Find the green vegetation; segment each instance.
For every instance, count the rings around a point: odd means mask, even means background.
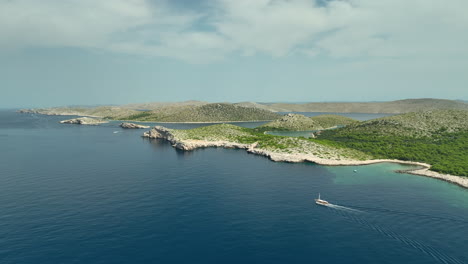
[[[339,129],[323,131],[319,138],[312,141],[331,146],[352,148],[364,152],[377,158],[385,158],[424,162],[432,165],[431,170],[443,173],[462,176],[468,176],[468,111],[458,110],[439,110],[411,113],[389,117],[381,118],[347,126]]]
[[[337,126],[344,126],[357,123],[360,122],[356,120],[348,117],[338,115],[334,115],[328,114],[326,115],[320,115],[312,117],[311,118],[312,120],[316,122],[325,129]]]
[[[125,120],[143,120],[147,118],[152,116],[152,113],[149,111],[142,111],[142,112],[131,115],[127,117],[124,117]]]
[[[280,117],[281,116],[270,111],[260,109],[252,107],[246,107],[223,103],[214,103],[214,104],[179,106],[170,106],[144,112],[145,114],[131,115],[121,118],[125,120],[148,121],[161,122],[213,122],[244,121],[251,121],[272,120]]]
[[[21,110],[19,112],[32,113],[36,113],[50,115],[72,115],[101,117],[106,119],[159,122],[218,122],[241,121],[265,121],[279,119],[280,115],[273,112],[255,107],[248,107],[226,103],[219,103],[209,104],[201,102],[191,101],[180,103],[162,103],[158,105],[152,104],[142,104],[126,106],[103,106],[86,108],[80,107],[63,107],[43,109]],[[144,106],[153,107],[147,111],[136,110]]]
[[[318,130],[323,128],[319,123],[306,116],[298,114],[287,114],[279,119],[265,124],[257,128],[257,131],[261,132],[262,131],[301,131]]]
[[[263,149],[275,152],[283,153],[312,154],[320,158],[329,159],[349,159],[364,160],[372,157],[360,151],[339,147],[322,145],[304,138],[296,138],[277,136],[260,133],[252,129],[240,127],[228,124],[215,125],[186,130],[171,130],[172,134],[179,140],[195,140],[218,141],[226,141],[235,143],[248,144],[258,143],[257,147]]]
[[[261,126],[256,129],[258,132],[267,131],[302,131],[321,130],[337,126],[342,126],[359,122],[355,120],[347,117],[336,115],[322,115],[311,117],[307,117],[303,115],[297,114],[288,114],[277,120],[268,123]]]

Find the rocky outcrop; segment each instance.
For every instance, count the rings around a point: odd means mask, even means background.
[[[146,126],[133,123],[127,123],[125,122],[120,124],[120,127],[127,129],[145,129],[150,128],[150,126]]]
[[[144,137],[155,139],[164,139],[169,141],[175,148],[188,151],[193,150],[198,148],[215,147],[235,148],[244,149],[249,149],[256,144],[244,144],[226,141],[216,141],[196,140],[192,139],[188,140],[181,140],[176,138],[171,132],[171,130],[166,128],[162,126],[154,126],[151,130],[144,133],[143,136]]]
[[[173,143],[174,139],[173,135],[171,134],[170,129],[168,129],[162,126],[155,126],[150,130],[146,132],[144,132],[143,137],[145,137],[153,139],[165,139]]]
[[[81,118],[77,118],[66,120],[60,121],[60,123],[70,124],[89,125],[96,125],[104,123],[108,123],[108,121],[100,120],[102,119],[97,119],[86,117],[79,117]]]

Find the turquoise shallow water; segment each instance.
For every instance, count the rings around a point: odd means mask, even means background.
[[[122,130],[116,122],[96,127],[57,124],[64,117],[17,114],[11,111],[0,111],[0,263],[468,263],[468,190],[435,179],[392,172],[403,167],[397,164],[381,164],[351,167],[326,167],[308,163],[297,164],[272,162],[266,158],[248,154],[244,150],[205,149],[188,152],[177,151],[164,141],[141,139],[142,130]],[[331,208],[316,206],[313,200],[320,191],[323,198],[337,205]],[[199,125],[166,124],[173,127],[187,128]]]

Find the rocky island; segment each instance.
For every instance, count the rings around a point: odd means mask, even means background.
[[[122,128],[129,129],[146,129],[151,127],[149,126],[141,125],[133,123],[129,123],[125,122],[118,125]]]
[[[65,124],[69,124],[88,125],[96,125],[104,123],[108,123],[109,122],[104,120],[86,117],[79,117],[81,118],[77,118],[60,121],[60,123]]]

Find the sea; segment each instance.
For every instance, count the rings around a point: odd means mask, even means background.
[[[0,264],[75,263],[266,263],[270,264],[301,263],[468,263],[468,190],[437,179],[393,172],[410,166],[387,163],[363,166],[322,166],[311,163],[280,163],[236,149],[208,148],[184,152],[173,148],[167,141],[141,138],[143,130],[123,130],[117,121],[93,127],[58,123],[70,117],[17,113],[13,110],[0,110]],[[161,124],[171,128],[187,129],[208,124]],[[328,207],[318,206],[313,201],[319,195],[334,205]],[[253,127],[262,123],[235,123],[240,126]]]

